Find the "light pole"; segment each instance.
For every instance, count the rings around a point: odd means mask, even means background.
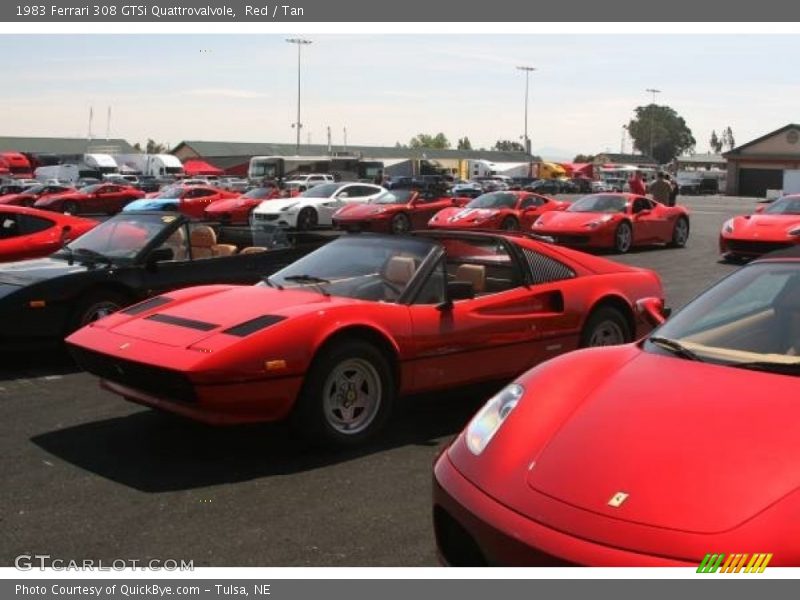
[[[650,123],[650,132],[649,151],[649,155],[652,159],[653,151],[653,138],[654,134],[655,110],[655,98],[656,94],[661,93],[661,90],[656,89],[652,88],[649,88],[644,91],[652,94],[652,103]]]
[[[296,44],[298,52],[297,57],[298,58],[297,65],[297,118],[296,123],[292,126],[296,128],[296,155],[299,155],[301,130],[302,126],[301,121],[301,49],[303,45],[307,45],[312,43],[311,41],[301,38],[289,38],[284,41],[292,44]]]
[[[526,83],[525,90],[524,124],[524,139],[525,151],[527,154],[531,154],[530,140],[528,134],[528,116],[529,82],[529,74],[537,69],[529,66],[517,66],[517,69],[525,72],[525,79]]]

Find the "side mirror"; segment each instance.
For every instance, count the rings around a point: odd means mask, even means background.
[[[452,307],[452,302],[459,300],[472,299],[475,297],[475,292],[473,283],[468,281],[450,281],[447,285],[447,308]]]
[[[69,236],[73,228],[69,225],[64,225],[61,230],[60,235],[60,240],[62,246],[69,240]]]
[[[148,271],[153,271],[157,270],[157,263],[174,259],[174,251],[170,248],[162,247],[154,250],[147,256],[146,267]]]
[[[651,209],[644,209],[635,214],[640,217],[649,215],[651,213]]]
[[[636,313],[652,326],[656,327],[664,323],[671,313],[671,309],[665,307],[662,299],[654,297],[648,297],[636,301]]]
[[[763,213],[766,207],[765,205],[761,204],[756,207],[754,212],[757,213]]]

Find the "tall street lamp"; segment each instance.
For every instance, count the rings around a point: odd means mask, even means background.
[[[652,105],[650,123],[650,132],[649,151],[649,155],[652,159],[653,155],[654,126],[655,118],[655,98],[656,94],[661,93],[661,90],[656,89],[652,88],[649,88],[644,91],[652,94]]]
[[[528,116],[529,82],[529,74],[537,69],[529,66],[517,66],[517,69],[525,72],[525,82],[526,80],[525,92],[524,127],[524,135],[525,149],[526,153],[530,155],[531,151],[531,146],[528,134]]]
[[[296,155],[299,155],[301,130],[302,126],[301,119],[301,49],[303,45],[307,45],[312,43],[312,41],[300,38],[289,38],[284,41],[297,45],[297,119],[295,124],[292,126],[296,128]]]

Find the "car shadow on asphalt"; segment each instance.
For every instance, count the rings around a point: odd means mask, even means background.
[[[0,381],[27,378],[33,378],[68,374],[82,371],[73,361],[63,346],[54,346],[34,351],[29,349],[16,352],[3,351],[0,355]]]
[[[368,455],[411,445],[432,447],[431,453],[460,432],[471,417],[502,384],[487,384],[435,395],[428,394],[406,398],[399,401],[391,422],[375,441],[356,449],[338,450],[314,447],[299,439],[285,423],[251,425],[218,428],[202,425],[149,409],[126,416],[88,423],[35,436],[30,441],[53,456],[112,481],[149,493],[183,490],[302,472],[357,459]]]

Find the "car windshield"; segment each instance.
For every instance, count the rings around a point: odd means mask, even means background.
[[[693,359],[744,368],[775,371],[785,374],[800,375],[800,262],[778,261],[765,261],[751,264],[735,272],[689,304],[666,323],[655,331],[645,346],[648,351],[677,354]]]
[[[62,258],[117,259],[133,259],[157,236],[177,218],[175,215],[160,214],[121,213],[95,227],[66,246],[66,250],[60,251],[57,255]]]
[[[327,295],[375,301],[394,302],[401,296],[424,260],[438,246],[432,240],[419,238],[374,237],[366,236],[347,236],[336,240],[300,259],[269,278],[271,285],[283,287],[302,287]]]
[[[246,198],[259,199],[265,198],[274,192],[274,188],[255,188],[242,195]]]
[[[407,204],[411,199],[414,193],[412,190],[394,190],[396,191],[386,192],[372,200],[372,203],[377,204]]]
[[[800,215],[800,196],[788,196],[777,199],[764,210],[762,214],[777,214]]]
[[[155,198],[160,199],[179,199],[183,190],[182,186],[171,186],[159,192]]]
[[[590,213],[594,212],[601,213],[618,213],[625,212],[627,203],[625,197],[616,195],[589,195],[581,198],[574,202],[567,208],[567,212],[585,212]]]
[[[302,193],[301,196],[311,198],[327,198],[333,196],[334,194],[342,185],[338,183],[332,183],[330,184],[321,184],[313,187]]]
[[[96,193],[102,186],[99,184],[91,184],[93,185],[88,185],[83,187],[79,189],[80,192],[84,194],[89,194]]]
[[[513,194],[505,192],[494,192],[479,196],[466,205],[467,208],[476,208],[480,209],[495,208],[513,208],[516,203],[516,196]]]

